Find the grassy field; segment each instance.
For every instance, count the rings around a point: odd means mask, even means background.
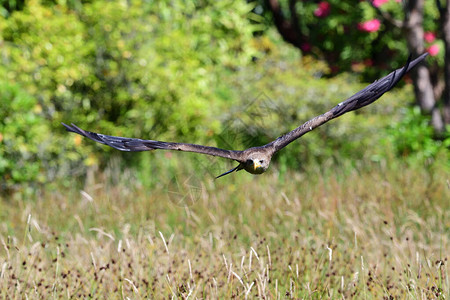
[[[0,294],[3,299],[63,299],[68,298],[123,299],[160,298],[183,299],[256,299],[319,299],[323,298],[342,299],[354,298],[363,299],[449,299],[450,213],[449,207],[450,192],[448,166],[445,162],[426,167],[389,164],[369,167],[326,164],[320,168],[309,167],[304,173],[280,174],[275,166],[262,176],[253,176],[241,172],[216,181],[208,179],[202,181],[192,195],[179,203],[162,184],[149,188],[139,185],[130,172],[91,173],[81,189],[74,187],[42,192],[32,198],[17,194],[2,198],[0,205],[0,269]]]

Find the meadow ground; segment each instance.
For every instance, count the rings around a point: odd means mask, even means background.
[[[177,299],[245,299],[319,299],[323,298],[342,299],[448,299],[449,295],[450,188],[448,168],[437,163],[426,168],[387,164],[369,168],[333,167],[310,168],[301,173],[280,173],[275,167],[262,176],[253,176],[241,172],[220,180],[205,180],[193,199],[180,204],[174,201],[163,186],[148,188],[139,185],[130,173],[115,174],[116,180],[111,180],[111,173],[94,174],[81,189],[74,186],[51,191],[47,190],[31,198],[18,194],[1,198],[0,229],[0,293],[3,299],[63,299],[67,298],[116,299],[166,298]]]

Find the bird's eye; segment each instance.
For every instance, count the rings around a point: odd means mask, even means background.
[[[263,163],[264,161],[265,160],[260,160],[260,163]]]

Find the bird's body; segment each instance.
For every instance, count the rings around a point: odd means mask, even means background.
[[[239,162],[238,166],[218,176],[217,178],[224,176],[235,171],[244,170],[252,174],[262,174],[267,170],[271,161],[272,157],[275,153],[303,135],[319,126],[350,111],[356,110],[367,105],[371,104],[396,85],[404,75],[408,71],[423,60],[428,54],[423,54],[411,62],[409,58],[406,65],[401,69],[399,69],[376,81],[346,100],[337,105],[329,111],[310,120],[290,132],[263,146],[249,148],[243,151],[227,150],[219,148],[200,145],[184,143],[177,143],[148,140],[112,136],[86,131],[73,124],[70,126],[63,123],[67,130],[122,151],[146,151],[159,149],[166,150],[173,150],[193,152],[226,158]]]
[[[250,148],[244,151],[244,155],[248,159],[243,163],[243,169],[252,174],[261,174],[265,172],[268,168],[270,164],[273,154],[272,148],[268,147],[253,147],[255,148]]]

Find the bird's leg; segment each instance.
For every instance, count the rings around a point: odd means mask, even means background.
[[[244,168],[242,163],[241,162],[238,166],[220,175],[215,178],[216,179],[220,178],[221,177],[231,173],[235,171],[238,171]]]

